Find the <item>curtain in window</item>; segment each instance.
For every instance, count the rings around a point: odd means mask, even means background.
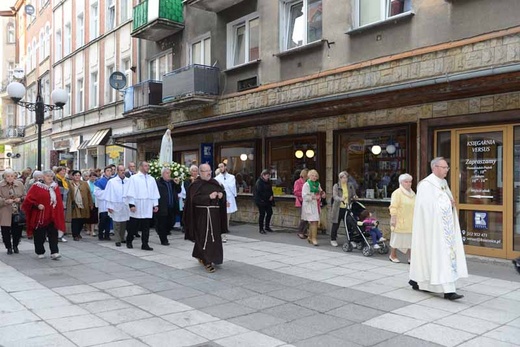
[[[322,0],[308,0],[307,16],[308,30],[307,37],[308,35],[307,41],[308,43],[316,41],[321,40],[322,36]]]
[[[235,35],[234,56],[234,65],[239,65],[245,63],[245,42],[246,26],[247,25],[244,24],[237,26],[235,28]]]
[[[259,59],[259,19],[257,18],[250,21],[249,24],[249,61],[251,61]]]
[[[379,0],[359,0],[359,25],[361,26],[365,25],[382,20],[381,15],[382,11],[383,1]]]
[[[211,40],[212,39],[208,38],[204,40],[204,59],[202,63],[203,64],[209,66],[211,66],[212,65],[211,60]]]
[[[295,4],[290,5],[288,13],[287,30],[287,34],[286,38],[287,44],[287,49],[297,47],[303,45],[304,36],[305,32],[305,24],[303,14],[303,1]]]

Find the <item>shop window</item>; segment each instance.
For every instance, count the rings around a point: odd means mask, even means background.
[[[189,168],[193,165],[199,166],[198,153],[197,149],[192,151],[185,151],[181,152],[181,158],[180,163],[188,167]]]
[[[227,169],[231,174],[235,175],[238,193],[252,193],[251,189],[254,185],[260,173],[257,167],[258,160],[257,155],[257,142],[239,142],[241,143],[220,144],[216,146],[217,160],[213,168],[216,169],[218,164],[222,162],[226,163]]]
[[[409,147],[410,137],[408,127],[400,127],[381,130],[367,131],[356,130],[351,133],[343,133],[339,135],[339,166],[336,171],[348,171],[356,188],[357,196],[363,199],[389,200],[393,191],[399,187],[398,179],[400,174],[410,173],[410,160],[411,156]],[[334,175],[335,181],[338,176]]]
[[[409,0],[356,0],[357,10],[357,20],[358,26],[362,26],[387,20],[392,17],[410,10],[411,5]]]
[[[282,6],[281,17],[282,22],[281,27],[283,28],[282,35],[282,46],[281,50],[284,51],[311,43],[322,39],[322,0],[286,0],[281,2]]]
[[[227,62],[227,67],[229,68],[250,62],[259,59],[259,19],[257,13],[254,13],[230,23],[227,25],[228,45],[227,49],[228,53]]]
[[[292,195],[294,182],[299,178],[300,171],[305,168],[310,169],[316,169],[320,175],[320,183],[325,190],[325,173],[320,170],[323,167],[320,162],[319,148],[324,148],[323,137],[317,134],[292,138],[280,138],[267,140],[267,164],[266,168],[271,171],[271,181],[275,195]]]

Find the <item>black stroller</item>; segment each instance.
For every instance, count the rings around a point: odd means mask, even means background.
[[[372,256],[376,250],[371,245],[369,241],[371,239],[369,233],[365,231],[365,227],[359,219],[360,214],[366,209],[364,205],[357,201],[353,201],[347,209],[343,220],[344,222],[346,233],[346,241],[341,248],[346,252],[351,252],[355,248],[362,251],[363,256]],[[377,243],[381,247],[377,250],[379,254],[387,254],[389,251],[389,246],[383,241]]]

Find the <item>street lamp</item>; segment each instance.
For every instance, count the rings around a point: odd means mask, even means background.
[[[45,104],[41,94],[41,79],[37,79],[37,93],[35,102],[26,102],[21,100],[25,95],[26,89],[23,84],[16,82],[11,82],[7,87],[7,92],[11,99],[17,104],[31,111],[35,111],[36,121],[38,127],[37,158],[37,170],[42,170],[41,153],[42,146],[41,141],[42,124],[44,123],[44,115],[45,111],[51,111],[55,109],[62,109],[68,99],[66,91],[59,89],[54,90],[51,94],[53,105]]]

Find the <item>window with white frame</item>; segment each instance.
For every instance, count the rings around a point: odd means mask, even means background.
[[[26,116],[27,110],[26,108],[22,106],[18,106],[17,119],[17,124],[21,126],[25,126],[27,124],[26,121]]]
[[[105,86],[105,104],[111,103],[115,101],[115,89],[111,87],[109,82],[111,74],[115,71],[114,65],[112,64],[106,67],[106,82],[107,82]]]
[[[162,81],[164,74],[171,71],[172,61],[172,56],[171,52],[167,53],[150,60],[149,63],[149,80],[158,80]]]
[[[36,38],[33,38],[32,45],[32,46],[31,65],[32,69],[36,68],[36,59],[38,46],[38,42],[37,42]]]
[[[15,63],[12,61],[8,61],[8,80],[9,82],[13,80],[14,74]]]
[[[65,24],[64,35],[63,48],[64,52],[64,56],[66,56],[71,53],[71,37],[72,33],[71,28],[71,23],[69,22]]]
[[[230,68],[236,66],[259,59],[259,20],[257,12],[249,15],[227,24],[227,67]]]
[[[45,41],[44,45],[45,57],[48,57],[50,54],[50,37],[51,33],[50,24],[47,23],[45,29]]]
[[[211,64],[211,37],[207,36],[199,40],[196,40],[190,44],[189,51],[189,57],[190,65],[195,64],[210,66]]]
[[[121,0],[120,4],[121,8],[121,23],[125,22],[131,18],[132,18],[132,10],[133,12],[132,4],[132,0]]]
[[[45,56],[45,32],[43,28],[40,30],[39,37],[39,62],[41,62],[44,60]]]
[[[84,17],[83,12],[77,15],[76,26],[76,36],[77,34],[76,41],[76,48],[82,47],[84,44]]]
[[[7,127],[12,126],[16,126],[15,111],[15,104],[7,104],[6,107],[6,121],[7,121],[5,125]]]
[[[127,85],[128,86],[132,86],[132,78],[131,61],[129,57],[127,58],[122,59],[121,65],[122,69],[123,70],[126,77]]]
[[[281,26],[282,30],[281,45],[281,50],[283,51],[308,44],[322,39],[322,0],[281,0]]]
[[[71,101],[72,103],[71,94],[71,86],[70,84],[66,84],[64,89],[66,93],[68,98],[67,97],[68,102],[64,105],[62,112],[63,117],[69,116],[71,113]]]
[[[77,80],[76,89],[76,109],[75,107],[76,112],[74,113],[78,113],[83,112],[84,108],[84,83],[83,78],[81,78]]]
[[[7,24],[7,43],[10,44],[15,43],[16,39],[15,34],[15,24],[11,22]]]
[[[107,3],[106,18],[106,31],[108,31],[112,30],[115,26],[115,0],[107,0],[106,3]]]
[[[57,30],[55,36],[56,36],[55,43],[55,61],[59,61],[62,57],[62,35],[61,30]]]
[[[90,15],[89,17],[90,21],[89,25],[90,35],[89,34],[90,40],[92,40],[98,37],[99,33],[99,18],[98,3],[96,2],[90,5]]]
[[[99,94],[98,87],[98,72],[96,71],[90,74],[90,96],[89,94],[90,101],[90,108],[94,108],[98,106],[98,92]]]
[[[44,103],[49,104],[50,104],[50,79],[48,75],[42,78],[42,95]]]
[[[411,0],[356,0],[357,26],[363,26],[385,20],[391,17],[404,12],[406,8],[410,6],[409,1]]]

